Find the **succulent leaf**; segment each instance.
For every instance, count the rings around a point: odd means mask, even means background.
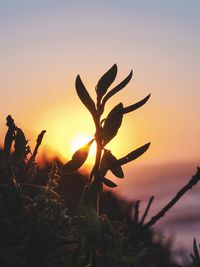
[[[94,139],[90,140],[85,146],[82,147],[73,154],[72,159],[65,164],[62,169],[62,172],[65,173],[70,173],[75,171],[81,167],[85,162],[88,156],[90,147]]]
[[[132,77],[132,69],[131,71],[127,77],[120,83],[116,86],[110,91],[106,94],[102,101],[102,105],[105,106],[106,102],[114,95],[121,90],[128,84]]]
[[[117,66],[115,63],[100,79],[98,82],[96,87],[97,97],[100,99],[106,94],[107,90],[114,81],[116,77],[117,73]]]
[[[149,94],[149,95],[140,101],[134,104],[124,108],[123,111],[124,114],[131,112],[139,108],[145,104],[148,100],[150,98],[151,94]]]
[[[148,143],[139,148],[133,151],[124,157],[118,160],[118,164],[121,165],[125,164],[136,159],[141,156],[141,155],[147,151],[150,145],[150,143]]]
[[[120,178],[124,178],[124,174],[121,166],[119,164],[118,166],[118,161],[116,157],[110,152],[112,151],[106,150],[104,153],[102,158],[100,170],[101,174],[105,175],[109,169],[116,177]]]
[[[108,179],[104,177],[102,180],[105,185],[111,188],[114,188],[118,186],[115,184],[115,183]]]
[[[102,131],[103,145],[105,145],[113,139],[116,135],[121,125],[123,117],[123,105],[124,104],[120,103],[112,109],[110,113],[108,115],[105,121],[104,126]]]
[[[96,110],[94,101],[93,101],[84,85],[79,75],[78,75],[76,79],[76,91],[79,97],[82,102],[90,112],[94,118],[96,115]]]

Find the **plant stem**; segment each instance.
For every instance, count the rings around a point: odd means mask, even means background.
[[[142,226],[144,222],[149,210],[150,209],[154,199],[154,196],[152,196],[149,200],[149,201],[143,215],[141,220],[140,223]]]
[[[39,148],[42,142],[44,135],[46,132],[46,130],[43,130],[38,136],[38,137],[36,141],[36,145],[34,149],[33,153],[25,169],[24,175],[23,179],[25,179],[28,172],[32,163],[34,162]]]
[[[97,147],[95,163],[95,168],[94,179],[93,183],[98,187],[94,189],[97,190],[96,195],[96,206],[95,204],[96,208],[97,214],[99,214],[99,203],[100,195],[99,191],[100,175],[99,171],[101,158],[102,151],[102,147],[99,141],[101,141],[97,139]]]
[[[137,236],[151,227],[165,215],[180,199],[182,196],[200,181],[200,169],[198,166],[197,171],[197,173],[193,176],[192,177],[186,185],[180,189],[174,197],[162,208],[156,215],[151,218],[149,222],[148,222],[135,233],[134,236]]]
[[[102,151],[102,145],[101,130],[100,117],[101,119],[101,114],[98,110],[98,114],[96,117],[95,123],[96,131],[95,135],[96,145],[96,154],[94,168],[94,173],[93,188],[95,195],[95,201],[94,205],[96,209],[98,216],[99,214],[99,208],[100,192],[99,192],[101,180],[100,179],[100,166]],[[98,99],[97,101],[97,107],[99,104]]]

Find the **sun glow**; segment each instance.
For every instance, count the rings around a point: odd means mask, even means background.
[[[86,144],[92,139],[94,138],[95,127],[94,126],[90,114],[85,113],[79,107],[80,106],[75,106],[74,101],[72,101],[67,105],[62,103],[49,110],[42,115],[37,123],[33,124],[35,128],[34,129],[34,135],[31,139],[35,141],[35,135],[43,129],[47,130],[41,149],[44,147],[44,151],[48,151],[49,158],[54,157],[55,155],[61,159],[63,163],[67,162],[77,150]],[[131,150],[135,149],[141,145],[146,141],[146,136],[140,135],[137,132],[137,128],[133,124],[131,118],[126,118],[124,125],[120,129],[116,137],[110,142],[106,145],[106,149],[111,150],[115,157],[119,158],[128,154]],[[88,158],[83,167],[89,168],[93,165],[95,161],[96,145],[95,140],[91,146]],[[127,132],[131,133],[130,137],[127,138]],[[140,123],[136,121],[136,125]],[[71,113],[74,116],[70,116]],[[71,102],[73,104],[71,107]],[[74,107],[76,109],[73,111]]]
[[[80,148],[87,144],[92,138],[92,137],[88,135],[89,136],[82,134],[78,134],[80,135],[75,136],[70,143],[71,143],[70,145],[72,146],[70,146],[72,153],[73,153],[79,149]],[[89,154],[92,158],[93,157],[95,156],[96,148],[96,144],[94,141],[92,145],[91,145]]]

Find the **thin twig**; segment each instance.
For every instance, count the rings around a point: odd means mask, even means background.
[[[149,200],[146,208],[140,222],[140,225],[144,225],[143,224],[148,213],[153,202],[154,198],[154,196],[151,196],[151,198]]]
[[[138,223],[139,215],[139,208],[140,202],[138,199],[135,203],[134,208],[135,211],[134,216],[134,220],[137,224]]]
[[[179,201],[182,196],[200,181],[200,169],[198,166],[197,168],[197,172],[189,181],[184,187],[182,187],[180,191],[178,191],[174,198],[165,205],[156,215],[151,218],[149,222],[148,222],[142,227],[134,234],[134,237],[137,236],[145,231],[151,227],[163,217],[175,204]]]
[[[40,144],[41,145],[44,135],[46,132],[44,129],[38,136],[37,140],[36,141],[36,145],[32,155],[30,158],[30,159],[26,167],[24,174],[24,178],[25,178],[29,170],[31,165],[35,160],[35,158],[37,154]]]

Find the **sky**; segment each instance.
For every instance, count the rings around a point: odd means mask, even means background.
[[[133,79],[126,88],[110,101],[108,109],[122,101],[126,107],[151,93],[151,98],[145,106],[131,114],[127,114],[117,137],[108,147],[119,157],[146,143],[151,141],[151,146],[148,152],[136,164],[163,164],[167,162],[192,162],[197,164],[200,156],[200,124],[198,119],[200,114],[200,107],[199,103],[200,93],[199,87],[200,81],[200,37],[199,33],[200,21],[200,4],[199,0],[139,1],[130,0],[74,1],[48,0],[21,1],[0,0],[0,31],[1,35],[0,64],[1,80],[0,78],[1,102],[0,109],[1,141],[5,132],[5,118],[9,113],[13,116],[17,125],[24,129],[27,137],[33,146],[38,133],[45,128],[47,132],[45,137],[43,147],[48,155],[61,155],[65,160],[71,156],[74,140],[81,136],[92,137],[94,133],[94,129],[91,118],[87,111],[78,98],[75,91],[75,78],[79,73],[88,90],[94,97],[94,88],[102,74],[110,68],[115,62],[118,66],[118,75],[116,83],[123,79],[133,69]]]
[[[142,0],[138,1],[134,0],[69,1],[65,0],[0,0],[0,71],[1,75],[0,84],[1,99],[0,108],[0,143],[2,143],[6,129],[5,119],[8,114],[12,114],[17,126],[22,128],[33,147],[38,134],[43,129],[47,130],[40,152],[41,157],[47,157],[60,156],[66,162],[82,139],[92,138],[94,134],[94,128],[91,117],[76,95],[75,86],[76,75],[80,75],[90,93],[94,98],[94,89],[100,77],[114,64],[118,64],[118,74],[115,85],[119,82],[133,69],[133,78],[129,85],[110,101],[106,113],[116,104],[123,102],[124,106],[129,105],[143,98],[151,92],[151,97],[147,104],[140,109],[126,116],[117,136],[108,146],[116,157],[121,157],[146,143],[151,142],[149,150],[141,157],[134,162],[124,166],[125,177],[124,181],[116,181],[119,185],[117,191],[122,196],[131,199],[137,198],[147,201],[150,195],[155,195],[158,206],[172,196],[195,172],[200,159],[200,103],[200,51],[200,0]],[[195,210],[195,214],[200,212],[193,195],[188,195],[185,199],[189,206],[188,210]],[[198,231],[194,231],[189,237],[189,247]],[[184,235],[179,234],[179,243],[184,243]],[[94,155],[90,155],[88,165],[92,162]],[[179,208],[185,206],[184,202],[180,202]]]

